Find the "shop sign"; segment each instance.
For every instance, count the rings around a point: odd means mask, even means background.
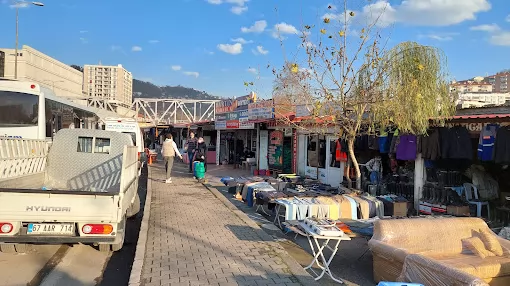
[[[249,117],[244,117],[239,119],[239,128],[242,129],[254,129],[254,123],[250,122],[248,118]]]
[[[283,139],[284,135],[283,132],[279,131],[272,131],[270,134],[270,144],[277,145],[283,145]]]
[[[234,120],[238,120],[239,118],[239,113],[237,112],[229,112],[231,113],[227,113],[227,117],[226,120],[229,121]]]
[[[226,128],[229,129],[239,129],[239,120],[227,120],[226,123]]]
[[[215,121],[215,129],[219,130],[220,129],[225,129],[227,128],[226,121]]]
[[[240,97],[233,99],[226,99],[216,103],[215,108],[216,114],[226,113],[231,112],[243,110],[247,110],[249,104],[255,102],[256,100],[256,94],[252,92],[248,95]]]
[[[273,100],[266,100],[268,101],[263,101],[249,104],[248,107],[248,118],[251,120],[257,120],[270,119],[274,118],[274,107]]]
[[[215,110],[216,114],[230,112],[234,110],[235,109],[234,100],[230,99],[226,99],[215,103]]]
[[[489,123],[447,123],[446,126],[451,128],[452,127],[457,126],[461,126],[465,127],[468,131],[473,132],[481,132],[483,128],[484,125]]]
[[[226,121],[227,119],[227,114],[218,114],[220,115],[216,115],[215,121]]]

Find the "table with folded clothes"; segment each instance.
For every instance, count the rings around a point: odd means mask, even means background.
[[[283,195],[274,200],[277,205],[274,223],[281,226],[282,220],[302,220],[308,217],[312,217],[327,218],[333,220],[341,220],[345,219],[352,220],[366,220],[372,218],[382,218],[392,214],[385,214],[386,207],[392,211],[393,206],[388,204],[389,202],[400,201],[406,201],[405,198],[392,195],[377,197],[372,196],[366,193],[359,194],[353,192],[348,194],[334,195],[295,196],[282,199]]]

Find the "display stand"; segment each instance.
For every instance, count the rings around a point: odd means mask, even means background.
[[[343,281],[335,278],[332,273],[329,267],[330,264],[337,252],[340,241],[345,240],[351,240],[351,238],[346,235],[338,236],[325,236],[319,235],[303,222],[300,222],[299,226],[306,232],[308,240],[314,256],[313,260],[308,266],[303,269],[309,270],[315,274],[315,281],[320,280],[325,274],[329,275],[331,279],[338,283],[343,284]],[[332,253],[328,260],[326,259],[323,251],[325,247],[332,251]],[[319,275],[311,267],[316,263],[322,271]],[[336,241],[333,248],[328,245],[331,240]],[[321,246],[320,239],[324,241]],[[311,242],[313,238],[314,243]],[[320,256],[320,262],[318,261]]]

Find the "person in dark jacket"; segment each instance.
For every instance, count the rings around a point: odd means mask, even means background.
[[[195,136],[194,132],[190,132],[190,136],[188,139],[186,144],[185,145],[185,149],[188,155],[189,163],[189,170],[190,174],[192,172],[192,168],[193,160],[195,153],[197,145],[197,138],[195,138]]]
[[[203,137],[200,137],[197,142],[198,142],[197,145],[195,155],[195,160],[199,161],[204,163],[204,168],[206,172],[207,170],[207,145],[204,141]]]

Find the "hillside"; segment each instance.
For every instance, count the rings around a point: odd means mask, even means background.
[[[146,82],[135,79],[133,79],[133,94],[135,98],[161,98],[200,99],[204,100],[213,99],[219,99],[219,97],[211,95],[204,91],[194,90],[196,89],[180,86],[157,86],[149,82]]]

